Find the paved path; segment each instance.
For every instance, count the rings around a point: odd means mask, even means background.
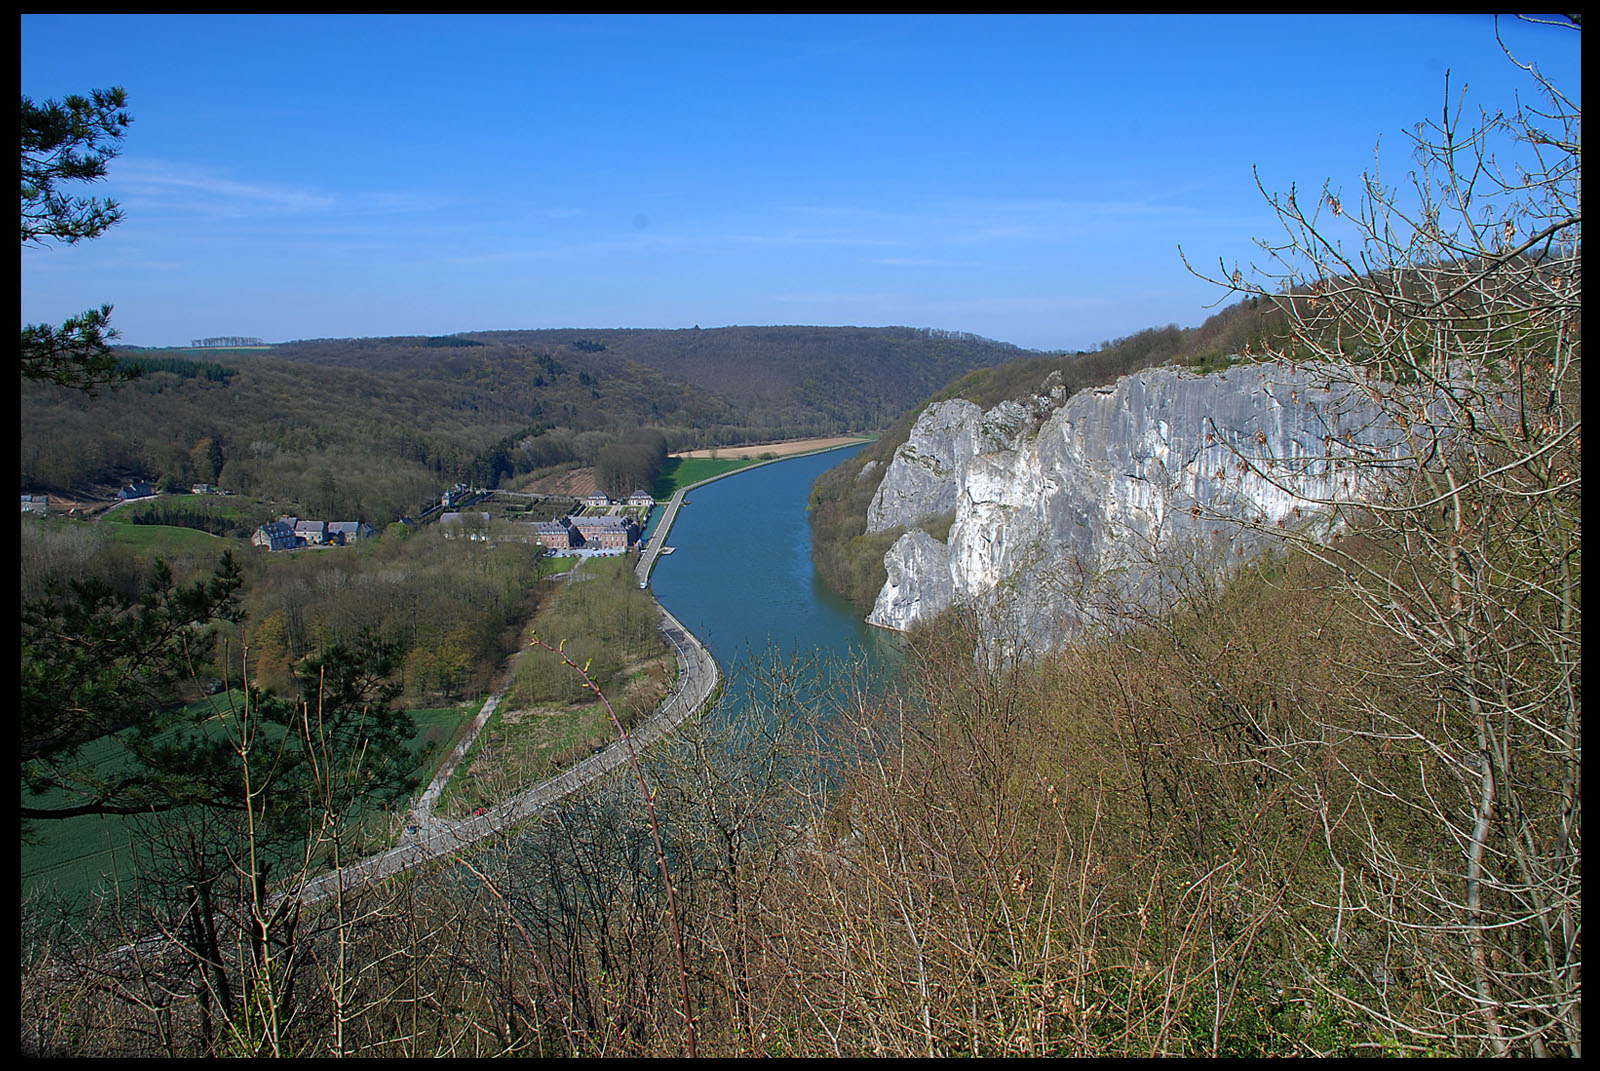
[[[711,700],[720,680],[719,669],[706,647],[662,607],[660,628],[674,645],[680,672],[674,691],[652,717],[634,727],[625,738],[615,741],[557,775],[480,814],[454,821],[433,816],[433,808],[453,771],[503,697],[505,689],[488,700],[467,733],[420,798],[396,847],[308,882],[299,896],[305,903],[324,899],[338,889],[393,875],[405,869],[451,854],[554,805],[562,799],[628,764],[630,743],[634,753],[641,752],[669,734]]]
[[[655,528],[651,538],[644,549],[636,568],[636,576],[641,586],[646,586],[659,556],[666,551],[666,540],[676,519],[676,515],[684,503],[685,496],[691,488],[685,487],[677,490],[667,504]]]

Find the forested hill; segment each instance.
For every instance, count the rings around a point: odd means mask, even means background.
[[[91,495],[134,477],[181,487],[204,481],[276,502],[283,508],[353,516],[380,523],[412,511],[455,481],[498,487],[549,467],[593,465],[604,448],[643,428],[660,429],[671,450],[884,429],[908,408],[953,378],[1028,352],[974,336],[900,328],[749,327],[706,330],[593,330],[494,332],[452,336],[303,341],[256,349],[124,350],[121,357],[143,369],[142,377],[90,400],[78,392],[33,383],[22,386],[21,482],[24,489]]]
[[[278,345],[270,352],[284,359],[483,383],[517,389],[530,355],[545,356],[586,379],[629,380],[649,390],[676,390],[686,385],[704,393],[709,403],[724,403],[732,411],[725,421],[740,428],[767,429],[777,438],[884,428],[905,410],[955,378],[973,370],[1018,359],[1031,351],[969,334],[900,327],[737,326],[711,329],[575,329],[471,332],[449,336],[300,341]],[[692,422],[700,430],[714,432],[702,422]]]

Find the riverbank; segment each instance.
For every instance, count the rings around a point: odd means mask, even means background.
[[[873,441],[862,437],[834,437],[834,439],[798,439],[786,444],[798,449],[786,456],[763,458],[685,484],[675,490],[650,531],[638,563],[638,583],[641,588],[650,582],[650,574],[661,554],[671,554],[666,548],[667,536],[672,535],[672,527],[678,518],[678,511],[691,491],[752,469],[810,455],[864,445]],[[692,451],[673,458],[690,458],[702,451]]]

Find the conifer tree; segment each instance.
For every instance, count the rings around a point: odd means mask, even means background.
[[[98,237],[122,219],[122,210],[114,200],[63,192],[62,185],[104,179],[110,161],[120,153],[120,142],[132,118],[124,109],[127,94],[120,87],[38,103],[23,94],[20,99],[20,233],[22,246],[70,245]],[[110,343],[117,333],[109,327],[110,303],[69,318],[58,327],[45,323],[25,325],[20,332],[21,373],[24,379],[47,382],[93,393],[102,385],[133,377],[137,370],[123,367],[111,353]]]

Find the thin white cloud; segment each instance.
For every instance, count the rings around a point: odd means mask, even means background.
[[[239,181],[225,177],[211,170],[146,158],[128,157],[119,162],[116,173],[118,186],[133,195],[165,200],[180,196],[191,204],[228,214],[240,214],[250,211],[268,211],[302,213],[328,211],[336,206],[336,198],[331,195],[297,188]]]
[[[339,198],[338,207],[347,214],[419,214],[441,212],[454,209],[457,202],[452,198],[435,195],[404,192],[380,192],[360,195],[353,198],[347,196]]]

